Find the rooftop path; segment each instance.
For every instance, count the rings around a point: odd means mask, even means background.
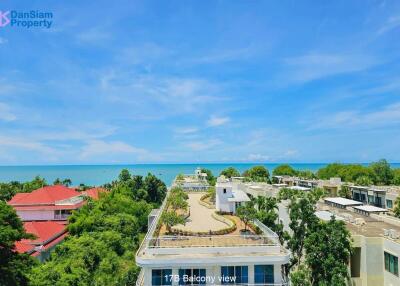
[[[213,218],[211,214],[215,213],[215,209],[210,209],[199,204],[199,200],[205,193],[189,193],[188,203],[190,210],[190,214],[185,225],[178,225],[174,226],[174,229],[178,229],[186,231],[199,232],[206,232],[210,230],[214,231],[222,229],[227,228],[227,225]]]

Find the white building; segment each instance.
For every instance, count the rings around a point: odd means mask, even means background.
[[[319,203],[316,214],[320,219],[327,220],[333,215],[339,220],[344,221],[352,236],[354,251],[350,259],[349,272],[354,286],[373,286],[378,285],[391,286],[400,285],[399,270],[398,260],[400,255],[400,220],[384,214],[388,210],[369,205],[360,205],[360,202],[341,198],[325,198],[325,204]]]
[[[282,270],[284,265],[289,262],[290,254],[285,248],[280,245],[277,235],[258,221],[254,222],[262,232],[261,234],[223,234],[214,235],[210,233],[200,235],[195,232],[191,235],[166,235],[160,227],[160,218],[166,203],[164,203],[151,225],[145,238],[136,255],[136,262],[142,269],[137,281],[137,286],[180,285],[219,285],[223,284],[248,285],[288,285],[286,276]],[[204,215],[197,219],[203,221],[214,219],[215,213],[208,217]],[[191,205],[197,201],[189,199],[191,212],[193,216],[194,210],[198,206]],[[218,220],[219,224],[223,219],[222,215]],[[185,225],[186,230],[190,222]],[[194,217],[190,223],[194,223]],[[206,225],[211,225],[207,221]]]
[[[246,192],[241,189],[242,184],[239,182],[233,182],[227,179],[223,176],[219,176],[217,180],[216,187],[216,210],[222,212],[235,213],[238,206],[239,206],[246,202],[250,201],[250,199],[246,193]]]

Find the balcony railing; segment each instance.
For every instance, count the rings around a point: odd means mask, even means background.
[[[71,214],[55,214],[54,217],[55,220],[64,220],[68,218]]]
[[[274,246],[278,244],[272,240],[271,237],[260,235],[213,235],[209,236],[205,235],[203,236],[162,236],[155,238],[150,238],[148,242],[148,248],[173,248],[196,247],[234,247],[257,246]]]

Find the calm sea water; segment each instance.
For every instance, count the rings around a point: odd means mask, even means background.
[[[0,182],[19,181],[26,181],[31,180],[38,175],[45,178],[49,184],[57,178],[63,179],[67,178],[71,179],[74,185],[78,185],[82,183],[89,185],[101,185],[117,178],[122,168],[128,169],[132,173],[138,175],[145,175],[148,173],[152,173],[161,179],[169,186],[178,173],[191,174],[198,167],[203,167],[211,170],[214,175],[218,175],[222,170],[232,165],[241,172],[251,167],[259,164],[241,164],[146,164],[124,165],[83,165],[49,166],[0,166]],[[298,170],[308,170],[315,171],[322,167],[326,166],[326,164],[320,163],[298,163],[290,165]],[[271,172],[278,164],[262,164]],[[400,163],[394,163],[392,167],[400,168]]]

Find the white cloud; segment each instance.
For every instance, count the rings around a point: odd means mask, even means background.
[[[55,149],[54,149],[38,141],[30,140],[25,137],[2,136],[0,136],[0,137],[0,146],[5,147],[16,149],[20,149],[39,152],[40,153],[48,155],[56,153]]]
[[[284,60],[285,66],[285,71],[283,76],[286,81],[302,83],[311,81],[335,75],[355,72],[365,70],[379,62],[371,57],[355,54],[336,54],[314,53],[303,55],[298,57],[288,58]]]
[[[372,127],[391,125],[400,123],[400,101],[386,106],[377,111],[367,112],[358,111],[350,110],[341,111],[320,119],[312,125],[311,129],[326,128],[344,128],[357,126]]]
[[[381,35],[398,27],[400,27],[400,16],[393,16],[389,18],[382,27],[378,30],[377,34],[380,35]]]
[[[137,155],[141,157],[148,154],[147,150],[135,147],[124,142],[120,141],[110,141],[108,142],[100,140],[92,140],[87,142],[87,143],[82,149],[80,156],[83,159],[85,159],[104,155],[111,156],[127,154],[133,154]]]
[[[220,140],[216,139],[210,139],[212,140],[200,141],[195,141],[189,142],[185,144],[188,148],[194,151],[201,151],[210,149],[221,144],[222,143]]]
[[[0,102],[0,120],[7,121],[12,121],[16,120],[17,117],[16,116],[11,110],[11,109],[7,104],[3,103]]]
[[[247,158],[247,161],[256,162],[261,162],[270,160],[270,156],[261,154],[256,153],[258,154],[249,154]]]
[[[225,124],[229,122],[230,120],[230,118],[228,117],[223,117],[211,116],[207,122],[207,126],[215,127],[216,126],[220,126]]]
[[[174,129],[174,131],[175,133],[184,135],[189,134],[193,134],[198,132],[198,128],[194,127],[180,127],[182,128],[178,128]]]

